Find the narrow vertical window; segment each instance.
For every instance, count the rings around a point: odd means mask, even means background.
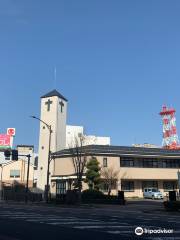
[[[103,158],[103,167],[107,167],[107,158]]]

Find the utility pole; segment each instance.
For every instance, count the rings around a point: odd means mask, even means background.
[[[4,165],[0,164],[1,170],[1,187],[0,198],[2,201],[3,197],[3,184],[2,180],[3,172],[3,166]]]
[[[47,124],[46,122],[35,116],[31,116],[31,118],[35,119],[43,123],[47,128],[49,132],[49,144],[48,155],[47,170],[47,182],[45,188],[45,192],[44,192],[46,203],[50,202],[49,201],[49,189],[50,191],[49,186],[49,171],[51,159],[51,138],[52,130],[51,125]],[[50,102],[49,103],[50,105]]]
[[[28,198],[29,184],[29,171],[30,161],[31,155],[29,154],[25,156],[28,158],[27,174],[27,176],[26,189],[25,200],[26,204],[28,202]]]
[[[47,173],[47,177],[46,192],[46,203],[50,202],[49,201],[49,170],[51,158],[51,134],[52,130],[51,129],[51,125],[48,126],[49,132],[49,144],[48,159]]]

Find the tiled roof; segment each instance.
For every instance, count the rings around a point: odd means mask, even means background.
[[[83,147],[83,151],[91,155],[105,155],[122,156],[126,156],[131,155],[138,156],[155,157],[159,156],[160,157],[176,157],[180,158],[180,150],[171,150],[160,148],[153,148],[135,147],[123,146],[95,145],[89,145]],[[70,156],[72,151],[69,149],[65,149],[60,151],[59,151],[52,154],[54,157],[64,157],[69,155]]]
[[[64,100],[65,101],[69,101],[55,89],[51,91],[41,97],[42,98],[46,98],[56,96]]]

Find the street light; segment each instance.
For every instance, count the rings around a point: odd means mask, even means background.
[[[51,158],[51,149],[50,151],[51,145],[51,135],[52,131],[51,129],[51,125],[48,124],[39,118],[35,116],[31,116],[31,118],[38,120],[44,124],[45,124],[45,125],[49,131],[49,144],[48,159],[47,174],[47,182],[45,190],[45,194],[46,202],[48,203],[49,187],[49,169]]]
[[[180,173],[179,168],[177,173],[178,179],[178,183],[179,195],[180,197]]]
[[[0,164],[1,170],[1,180],[0,189],[1,189],[0,194],[0,198],[2,201],[3,194],[2,193],[3,185],[2,181],[3,171],[3,164]]]

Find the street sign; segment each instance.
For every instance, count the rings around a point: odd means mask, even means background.
[[[15,128],[7,128],[7,135],[14,136],[15,136],[15,131],[16,133]]]
[[[10,148],[11,144],[10,140],[11,136],[6,134],[0,134],[0,148]]]

